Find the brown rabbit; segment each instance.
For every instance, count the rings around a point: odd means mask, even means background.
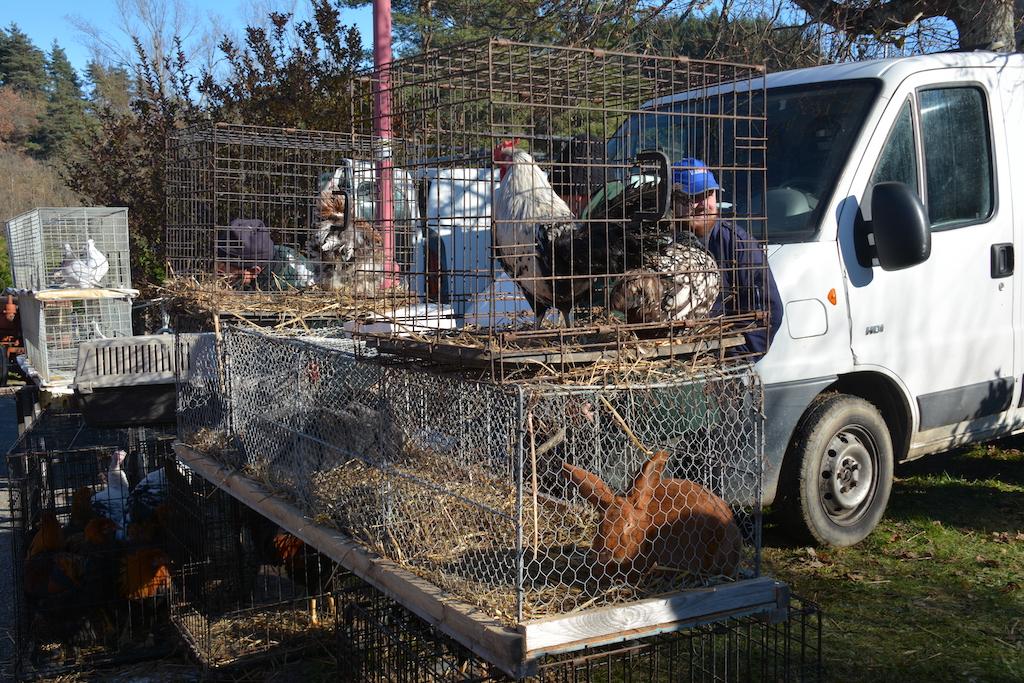
[[[693,481],[662,478],[669,455],[666,451],[658,451],[643,465],[626,497],[616,496],[604,481],[594,474],[563,462],[563,472],[578,488],[585,499],[601,511],[602,516],[592,547],[604,572],[627,574],[647,571],[655,564],[704,576],[736,576],[742,550],[742,536],[727,502]]]

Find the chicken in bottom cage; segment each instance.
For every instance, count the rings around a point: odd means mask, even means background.
[[[599,510],[601,517],[592,548],[596,558],[595,575],[633,576],[655,570],[687,573],[696,577],[737,577],[742,556],[743,538],[729,505],[722,499],[698,483],[687,480],[662,477],[670,454],[660,450],[645,462],[625,496],[619,496],[597,475],[564,462],[563,473],[579,491],[583,498]]]
[[[129,491],[122,468],[123,450],[112,455],[106,487],[94,492],[92,486],[81,486],[72,493],[68,523],[62,527],[54,510],[46,510],[30,533],[23,563],[22,588],[29,617],[29,626],[37,651],[45,641],[59,643],[65,658],[74,657],[81,646],[109,646],[150,639],[157,620],[166,616],[171,585],[171,559],[166,545],[166,532],[174,526],[171,510],[158,488],[163,479],[158,470]],[[42,652],[33,652],[34,659]]]
[[[80,256],[76,257],[69,243],[63,244],[63,258],[60,267],[52,274],[53,278],[62,280],[64,286],[76,288],[87,288],[98,287],[109,269],[109,263],[107,258],[95,245],[95,241],[91,238],[86,240],[86,245]]]

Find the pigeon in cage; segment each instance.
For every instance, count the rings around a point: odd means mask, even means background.
[[[53,273],[53,277],[61,279],[65,286],[75,288],[85,288],[98,287],[109,269],[109,263],[107,257],[96,248],[94,239],[86,239],[86,245],[80,256],[76,257],[69,244],[65,243],[63,247],[63,259],[60,267]]]

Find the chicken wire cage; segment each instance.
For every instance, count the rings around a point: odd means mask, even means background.
[[[592,681],[663,681],[703,683],[732,683],[769,681],[810,683],[823,680],[821,643],[822,615],[816,604],[793,596],[787,605],[784,619],[773,623],[751,616],[729,618],[673,633],[589,649],[569,655],[553,655],[539,662],[537,674],[528,680],[538,683],[580,683]],[[434,682],[507,681],[502,673],[371,586],[360,583],[339,594],[342,615],[338,659],[349,680],[376,683],[399,681]]]
[[[740,596],[729,608],[767,610],[762,589],[776,590],[760,580],[761,387],[750,367],[694,375],[668,374],[618,387],[494,383],[382,357],[376,361],[355,352],[359,344],[349,339],[289,339],[229,327],[220,350],[211,345],[203,355],[193,348],[189,381],[179,385],[179,438],[184,444],[215,457],[293,503],[305,517],[336,528],[371,552],[439,588],[446,597],[471,606],[480,616],[506,628],[534,627],[539,634],[584,610],[625,608],[650,597],[713,590],[723,594],[755,588],[748,606]],[[685,609],[666,605],[677,616]]]
[[[140,482],[149,481],[172,460],[172,434],[151,428],[93,429],[85,424],[80,414],[45,411],[19,439],[8,455],[15,656],[14,671],[20,677],[53,676],[69,670],[161,657],[171,651],[173,643],[168,613],[171,568],[163,534],[167,521],[157,501],[141,494]],[[109,470],[112,453],[118,448],[128,452],[123,467],[128,489],[110,485]],[[97,511],[116,508],[128,511],[118,532],[115,522]]]
[[[333,643],[338,612],[334,594],[346,575],[330,560],[187,468],[168,481],[173,514],[178,523],[172,535],[179,583],[171,609],[173,623],[195,657],[209,670],[240,669],[271,659],[280,661]]]
[[[197,281],[202,288],[224,294],[238,292],[275,295],[329,293],[346,302],[358,299],[384,247],[370,223],[376,213],[378,176],[372,139],[347,133],[276,128],[207,122],[174,132],[167,142],[167,256],[172,274]],[[411,227],[419,217],[412,177],[395,173],[392,184],[394,213],[408,227],[390,247],[401,264],[411,260]],[[330,310],[333,317],[344,314],[348,308]]]
[[[766,137],[762,67],[693,59],[487,40],[423,53],[359,80],[355,130],[390,129],[389,164],[422,182],[425,225],[412,270],[403,272],[403,282],[426,301],[447,306],[458,323],[454,329],[438,324],[431,306],[403,311],[405,324],[364,329],[392,346],[442,360],[565,363],[634,357],[637,345],[650,354],[671,356],[727,347],[730,358],[752,357],[759,345],[752,338],[768,330],[764,216]],[[375,106],[380,92],[388,108]],[[703,242],[694,235],[711,230]]]
[[[130,294],[108,290],[96,290],[98,296],[85,298],[76,293],[51,290],[40,292],[28,292],[19,296],[19,310],[27,359],[44,386],[66,384],[74,380],[78,359],[79,347],[82,342],[115,337],[132,336],[132,306]]]
[[[53,287],[83,287],[130,288],[131,283],[128,220],[128,209],[121,207],[76,207],[72,208],[36,208],[6,222],[7,239],[14,285],[17,289],[37,291]],[[95,250],[90,253],[90,243]]]

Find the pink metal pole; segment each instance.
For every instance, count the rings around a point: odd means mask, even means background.
[[[390,68],[392,59],[391,42],[392,28],[390,0],[373,0],[373,17],[375,82],[375,134],[381,147],[381,152],[377,167],[377,183],[378,191],[377,216],[384,235],[384,266],[385,272],[384,287],[396,286],[398,268],[395,257],[393,174],[391,156]]]

